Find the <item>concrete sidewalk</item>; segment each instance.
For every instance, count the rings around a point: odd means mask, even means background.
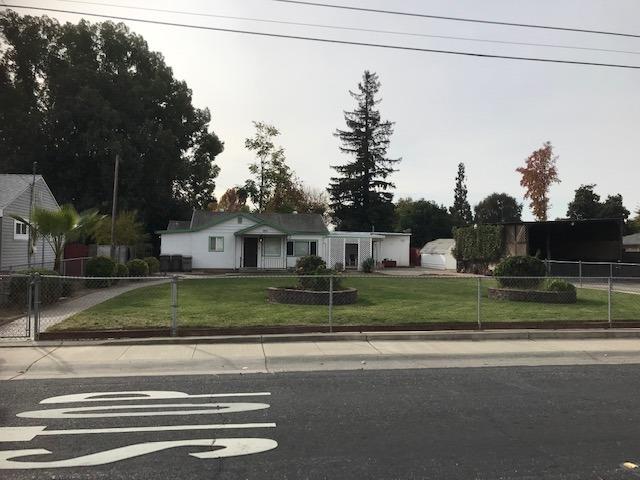
[[[533,365],[601,364],[640,363],[640,338],[598,339],[484,340],[387,340],[381,339],[324,341],[225,343],[133,344],[116,343],[100,345],[88,344],[17,347],[4,347],[0,349],[0,380],[51,378],[242,373],[270,373],[288,371],[391,369]]]

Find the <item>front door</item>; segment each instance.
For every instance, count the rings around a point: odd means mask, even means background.
[[[247,268],[257,268],[258,241],[258,237],[245,237],[243,247],[243,266]]]

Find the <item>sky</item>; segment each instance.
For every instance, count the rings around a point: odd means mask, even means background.
[[[343,112],[355,106],[348,92],[355,89],[365,69],[378,73],[381,83],[381,116],[396,123],[388,156],[403,158],[391,180],[396,184],[395,197],[423,198],[451,206],[458,162],[466,164],[468,197],[472,206],[492,192],[506,192],[525,203],[524,219],[532,219],[515,169],[523,165],[527,156],[548,140],[554,145],[561,182],[551,188],[550,218],[563,217],[577,187],[594,182],[603,199],[610,194],[622,193],[628,210],[639,208],[640,70],[478,58],[321,43],[180,28],[125,21],[131,30],[143,36],[152,50],[161,52],[177,78],[185,81],[192,90],[194,105],[212,111],[211,129],[224,141],[225,151],[216,160],[221,169],[216,190],[218,197],[229,187],[245,182],[253,155],[244,148],[244,140],[253,134],[252,120],[271,123],[281,131],[279,142],[285,149],[288,163],[306,185],[324,190],[333,172],[329,166],[347,162],[333,133],[344,126]],[[620,50],[636,53],[618,53],[504,44],[339,30],[134,10],[120,7],[79,4],[54,0],[5,0],[11,3],[220,27],[427,48],[610,63],[640,65],[640,38],[632,38],[457,22],[286,4],[268,0],[215,0],[149,1],[101,0],[112,5],[159,8],[202,13],[439,35]],[[482,0],[318,0],[327,3],[521,23],[551,25],[639,34],[640,3],[636,0]],[[80,15],[46,13],[60,20],[78,22]]]

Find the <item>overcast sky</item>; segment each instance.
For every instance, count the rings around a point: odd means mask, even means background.
[[[344,127],[343,110],[354,107],[347,90],[355,88],[365,68],[377,72],[382,83],[380,108],[383,118],[396,122],[389,155],[403,158],[394,177],[396,196],[430,199],[450,206],[458,161],[467,166],[469,199],[472,206],[492,191],[505,192],[523,200],[516,168],[547,139],[555,146],[561,183],[551,189],[551,218],[565,216],[567,204],[580,184],[597,182],[597,192],[603,196],[621,192],[630,211],[640,206],[639,170],[640,70],[634,70],[476,58],[319,43],[125,22],[147,40],[151,49],[161,52],[177,78],[185,80],[193,91],[194,105],[212,110],[212,128],[225,143],[225,151],[216,159],[222,170],[217,180],[217,194],[246,179],[251,155],[244,147],[244,139],[253,133],[252,120],[268,121],[281,129],[280,143],[285,147],[289,164],[307,185],[325,189],[332,174],[331,165],[349,160],[338,151],[338,140],[332,135],[337,127]],[[219,0],[145,1],[101,0],[110,3],[226,15],[477,38],[579,46],[640,52],[640,39],[444,21],[285,4],[267,0]],[[636,0],[407,0],[321,0],[330,3],[524,23],[534,23],[639,34],[640,3]],[[131,10],[125,8],[81,5],[58,1],[15,0],[15,3],[240,29],[442,49],[640,65],[640,54],[504,45],[479,42],[333,30]],[[79,15],[49,14],[63,21],[79,21]],[[532,218],[527,205],[525,218]]]

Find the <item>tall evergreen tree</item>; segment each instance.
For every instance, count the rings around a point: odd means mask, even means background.
[[[343,165],[331,166],[339,175],[332,177],[328,191],[330,196],[332,215],[338,229],[367,231],[374,229],[379,231],[390,230],[393,226],[393,193],[388,191],[396,186],[386,179],[396,170],[392,167],[401,159],[390,159],[386,157],[393,131],[393,122],[383,121],[376,107],[381,100],[375,97],[381,87],[376,73],[365,71],[357,92],[349,91],[357,104],[355,110],[344,113],[347,130],[337,129],[334,135],[340,139],[342,144],[339,150],[354,157],[352,161]]]
[[[470,205],[467,199],[467,194],[468,192],[466,184],[465,167],[464,163],[459,163],[454,192],[454,202],[450,210],[455,226],[466,226],[473,223],[473,216]]]

